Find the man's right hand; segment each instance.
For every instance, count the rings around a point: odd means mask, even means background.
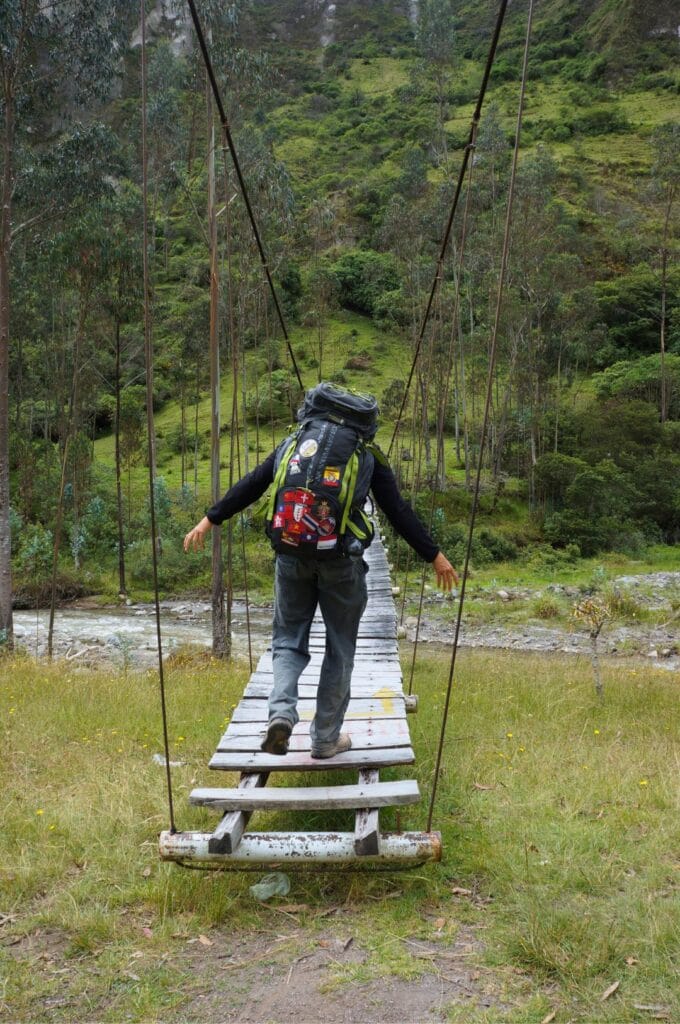
[[[207,517],[203,517],[203,519],[184,537],[183,548],[185,552],[189,552],[190,550],[197,551],[204,548],[205,537],[213,525]]]

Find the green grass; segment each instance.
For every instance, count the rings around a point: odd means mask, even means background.
[[[345,91],[358,89],[370,98],[393,93],[399,87],[407,84],[409,80],[410,64],[403,59],[382,56],[369,59],[355,59],[350,62],[348,70],[340,82],[344,85]]]
[[[388,876],[294,874],[287,902],[304,903],[291,943],[299,951],[318,938],[329,907],[344,906],[343,926],[368,956],[362,965],[336,966],[334,985],[393,975],[410,978],[426,968],[409,955],[408,940],[433,938],[433,918],[445,947],[463,927],[476,929],[485,949],[475,957],[514,1009],[502,1016],[468,1007],[466,1021],[540,1021],[552,1007],[560,1020],[629,1022],[640,1019],[634,1004],[667,1006],[672,1020],[680,1011],[676,981],[680,932],[677,763],[680,709],[675,678],[666,673],[619,663],[604,670],[606,704],[597,706],[587,663],[574,660],[462,652],[455,685],[435,821],[444,838],[443,863]],[[195,959],[187,970],[187,943],[200,935],[253,937],[271,927],[272,911],[249,897],[250,874],[204,875],[157,863],[156,837],[167,822],[163,771],[151,759],[161,748],[157,684],[152,674],[122,676],[18,659],[3,663],[0,696],[4,726],[2,853],[0,875],[4,921],[0,1017],[10,1020],[149,1020],[179,1015],[200,987],[212,984]],[[204,658],[168,670],[172,757],[187,764],[172,771],[179,828],[209,828],[208,812],[186,807],[186,795],[193,785],[218,783],[204,767],[247,676],[244,666],[224,667]],[[449,657],[421,659],[415,681],[421,708],[410,720],[424,802],[400,814],[401,828],[424,827]],[[601,1004],[601,994],[615,980],[622,982],[615,996]],[[297,827],[321,827],[320,816],[308,816]],[[384,828],[396,825],[394,811],[384,813]],[[473,895],[451,893],[457,885]]]

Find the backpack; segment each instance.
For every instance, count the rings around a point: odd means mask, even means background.
[[[276,450],[274,478],[267,516],[267,533],[275,551],[304,558],[331,559],[361,554],[373,539],[373,524],[363,509],[373,473],[374,458],[369,441],[377,429],[377,404],[372,397],[356,396],[328,384],[322,384],[308,392],[298,414],[300,425]]]
[[[314,418],[326,419],[341,425],[352,427],[364,441],[372,441],[377,431],[379,411],[377,401],[372,395],[349,391],[330,382],[322,382],[306,392],[303,404],[298,411],[297,416],[299,424]]]

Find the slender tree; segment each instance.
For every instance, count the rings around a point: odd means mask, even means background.
[[[10,648],[13,644],[11,589],[11,541],[9,509],[9,356],[11,303],[10,284],[12,242],[17,232],[27,225],[13,223],[13,205],[17,174],[18,144],[28,139],[27,130],[38,126],[46,96],[57,95],[64,100],[68,91],[69,100],[63,104],[67,110],[95,95],[107,95],[115,76],[131,8],[127,0],[113,4],[100,0],[91,0],[86,4],[71,2],[56,4],[42,3],[38,0],[4,0],[0,7],[0,151],[2,158],[0,177],[0,637]],[[40,205],[43,212],[48,205],[42,196]]]

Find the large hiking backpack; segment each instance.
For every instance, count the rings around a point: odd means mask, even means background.
[[[330,384],[321,384],[307,393],[304,403],[298,412],[299,426],[276,450],[274,479],[267,517],[267,531],[275,551],[297,556],[330,559],[361,553],[373,538],[373,525],[363,509],[373,473],[374,457],[368,445],[377,428],[378,405],[371,396],[356,396]]]

